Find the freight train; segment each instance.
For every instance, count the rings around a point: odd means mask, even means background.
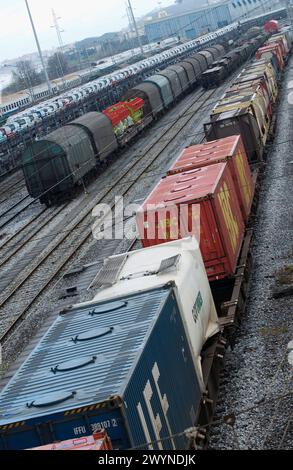
[[[98,290],[93,300],[63,310],[35,349],[0,394],[0,449],[23,449],[88,435],[103,429],[107,431],[115,449],[142,448],[152,450],[186,449],[190,443],[187,430],[197,423],[198,434],[192,437],[199,445],[206,436],[200,426],[211,421],[216,397],[218,371],[225,352],[228,331],[235,320],[225,309],[239,305],[234,290],[246,284],[244,252],[247,248],[245,231],[252,207],[256,183],[255,154],[262,154],[260,147],[254,155],[246,136],[258,136],[258,144],[264,148],[268,134],[265,127],[272,119],[278,88],[275,66],[279,69],[279,51],[286,62],[291,45],[286,35],[280,34],[266,45],[265,57],[255,61],[241,72],[230,89],[214,107],[206,130],[208,142],[186,148],[148,197],[137,214],[137,224],[144,248],[109,258],[91,284]],[[222,135],[213,141],[210,129]],[[186,217],[181,217],[184,207]]]
[[[22,157],[22,165],[26,183],[29,194],[49,206],[59,200],[66,195],[71,195],[74,189],[90,171],[108,160],[116,152],[130,142],[142,131],[179,100],[182,96],[201,83],[203,74],[213,62],[224,56],[226,52],[222,45],[214,45],[187,58],[153,75],[126,92],[122,102],[110,107],[102,113],[93,112],[88,113],[35,142],[24,151]],[[267,36],[263,34],[256,37],[238,49],[241,53],[233,64],[238,66],[255,53],[264,42]]]

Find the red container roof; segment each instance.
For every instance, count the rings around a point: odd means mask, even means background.
[[[103,111],[103,115],[104,114],[111,120],[112,124],[114,127],[120,123],[122,121],[128,118],[130,114],[129,110],[123,106],[122,107],[121,103],[118,103],[113,106],[109,107]]]
[[[124,102],[124,106],[125,105],[133,111],[136,111],[140,109],[144,106],[144,100],[140,98],[135,98],[127,102]]]
[[[169,176],[161,180],[160,184],[155,188],[143,206],[145,209],[147,204],[155,204],[162,203],[167,206],[190,202],[199,202],[202,200],[212,197],[216,191],[219,182],[226,168],[227,163],[221,163],[204,167]]]
[[[188,167],[192,168],[195,165],[199,167],[204,164],[209,160],[214,163],[225,158],[229,159],[233,156],[238,145],[240,140],[240,136],[233,136],[206,143],[199,145],[192,146],[184,150],[176,161],[169,170],[168,174],[173,174],[177,172],[175,171],[184,168],[188,172]]]
[[[92,436],[77,438],[51,444],[46,445],[36,448],[29,450],[45,450],[43,451],[54,450],[58,451],[93,450],[97,451],[100,450],[112,450],[111,442],[106,433],[103,431],[99,433],[96,433]]]

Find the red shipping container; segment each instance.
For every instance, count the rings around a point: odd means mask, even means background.
[[[61,451],[79,451],[92,450],[96,451],[103,450],[112,450],[112,445],[110,440],[105,431],[101,431],[96,433],[92,436],[73,439],[52,444],[42,446],[37,448],[29,449],[30,450],[35,450],[48,451],[52,450]]]
[[[200,246],[208,277],[210,281],[218,280],[231,276],[235,272],[244,234],[244,223],[234,184],[228,162],[224,162],[169,176],[161,180],[145,202],[137,215],[137,224],[144,248],[172,240],[200,234]]]
[[[128,108],[126,108],[122,102],[119,102],[114,105],[109,107],[103,111],[103,115],[104,114],[111,120],[113,127],[117,126],[120,122],[128,118],[130,115]]]
[[[265,45],[269,45],[277,43],[280,45],[282,51],[282,55],[284,59],[285,61],[289,53],[289,50],[288,45],[286,39],[284,35],[280,35],[276,36],[276,35],[270,38]]]
[[[135,98],[131,100],[126,102],[123,102],[124,106],[131,109],[132,111],[136,111],[142,108],[144,108],[143,107],[145,103],[143,99],[139,98]]]
[[[254,184],[245,149],[242,141],[241,136],[232,136],[199,145],[192,146],[184,150],[168,172],[168,175],[185,172],[189,170],[200,168],[205,166],[223,162],[227,162],[233,178],[237,195],[244,221],[246,222],[250,214],[255,190]]]
[[[284,68],[284,63],[282,51],[281,47],[279,43],[273,43],[268,45],[267,45],[260,48],[258,50],[256,53],[256,57],[258,60],[267,57],[271,58],[272,55],[275,55],[277,60],[279,70],[282,71]]]
[[[278,21],[274,20],[269,20],[264,26],[264,30],[267,32],[272,32],[274,33],[279,31],[279,25]]]

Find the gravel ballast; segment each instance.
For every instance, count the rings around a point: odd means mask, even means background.
[[[292,367],[288,362],[288,342],[293,339],[292,319],[293,305],[293,293],[278,298],[274,293],[289,289],[293,282],[289,272],[293,266],[292,208],[293,204],[292,178],[293,174],[292,154],[293,136],[293,106],[288,103],[288,84],[293,78],[292,57],[283,80],[279,106],[277,111],[278,119],[274,141],[268,154],[261,191],[257,217],[255,223],[255,234],[252,253],[254,262],[249,296],[246,314],[243,318],[234,350],[227,353],[219,401],[215,420],[233,413],[237,416],[234,427],[225,424],[212,426],[210,446],[215,449],[292,449],[293,428],[292,417],[293,406],[292,395]]]

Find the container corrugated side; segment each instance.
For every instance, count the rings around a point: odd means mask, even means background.
[[[228,98],[223,100],[223,102],[220,101],[212,110],[211,119],[219,114],[235,110],[244,110],[248,113],[252,114],[255,118],[258,125],[259,131],[262,141],[262,145],[265,146],[267,140],[270,124],[270,118],[267,107],[267,103],[265,101],[263,96],[259,92],[255,92],[252,96],[247,96],[239,97],[239,100],[235,97]]]
[[[131,434],[132,447],[139,446],[144,443],[156,441],[155,445],[145,445],[144,449],[165,450],[187,450],[188,440],[182,433],[195,423],[201,398],[201,392],[195,372],[193,361],[179,310],[177,309],[175,297],[171,296],[168,301],[149,337],[147,344],[142,353],[124,393],[126,418]],[[174,436],[171,440],[168,436]]]

